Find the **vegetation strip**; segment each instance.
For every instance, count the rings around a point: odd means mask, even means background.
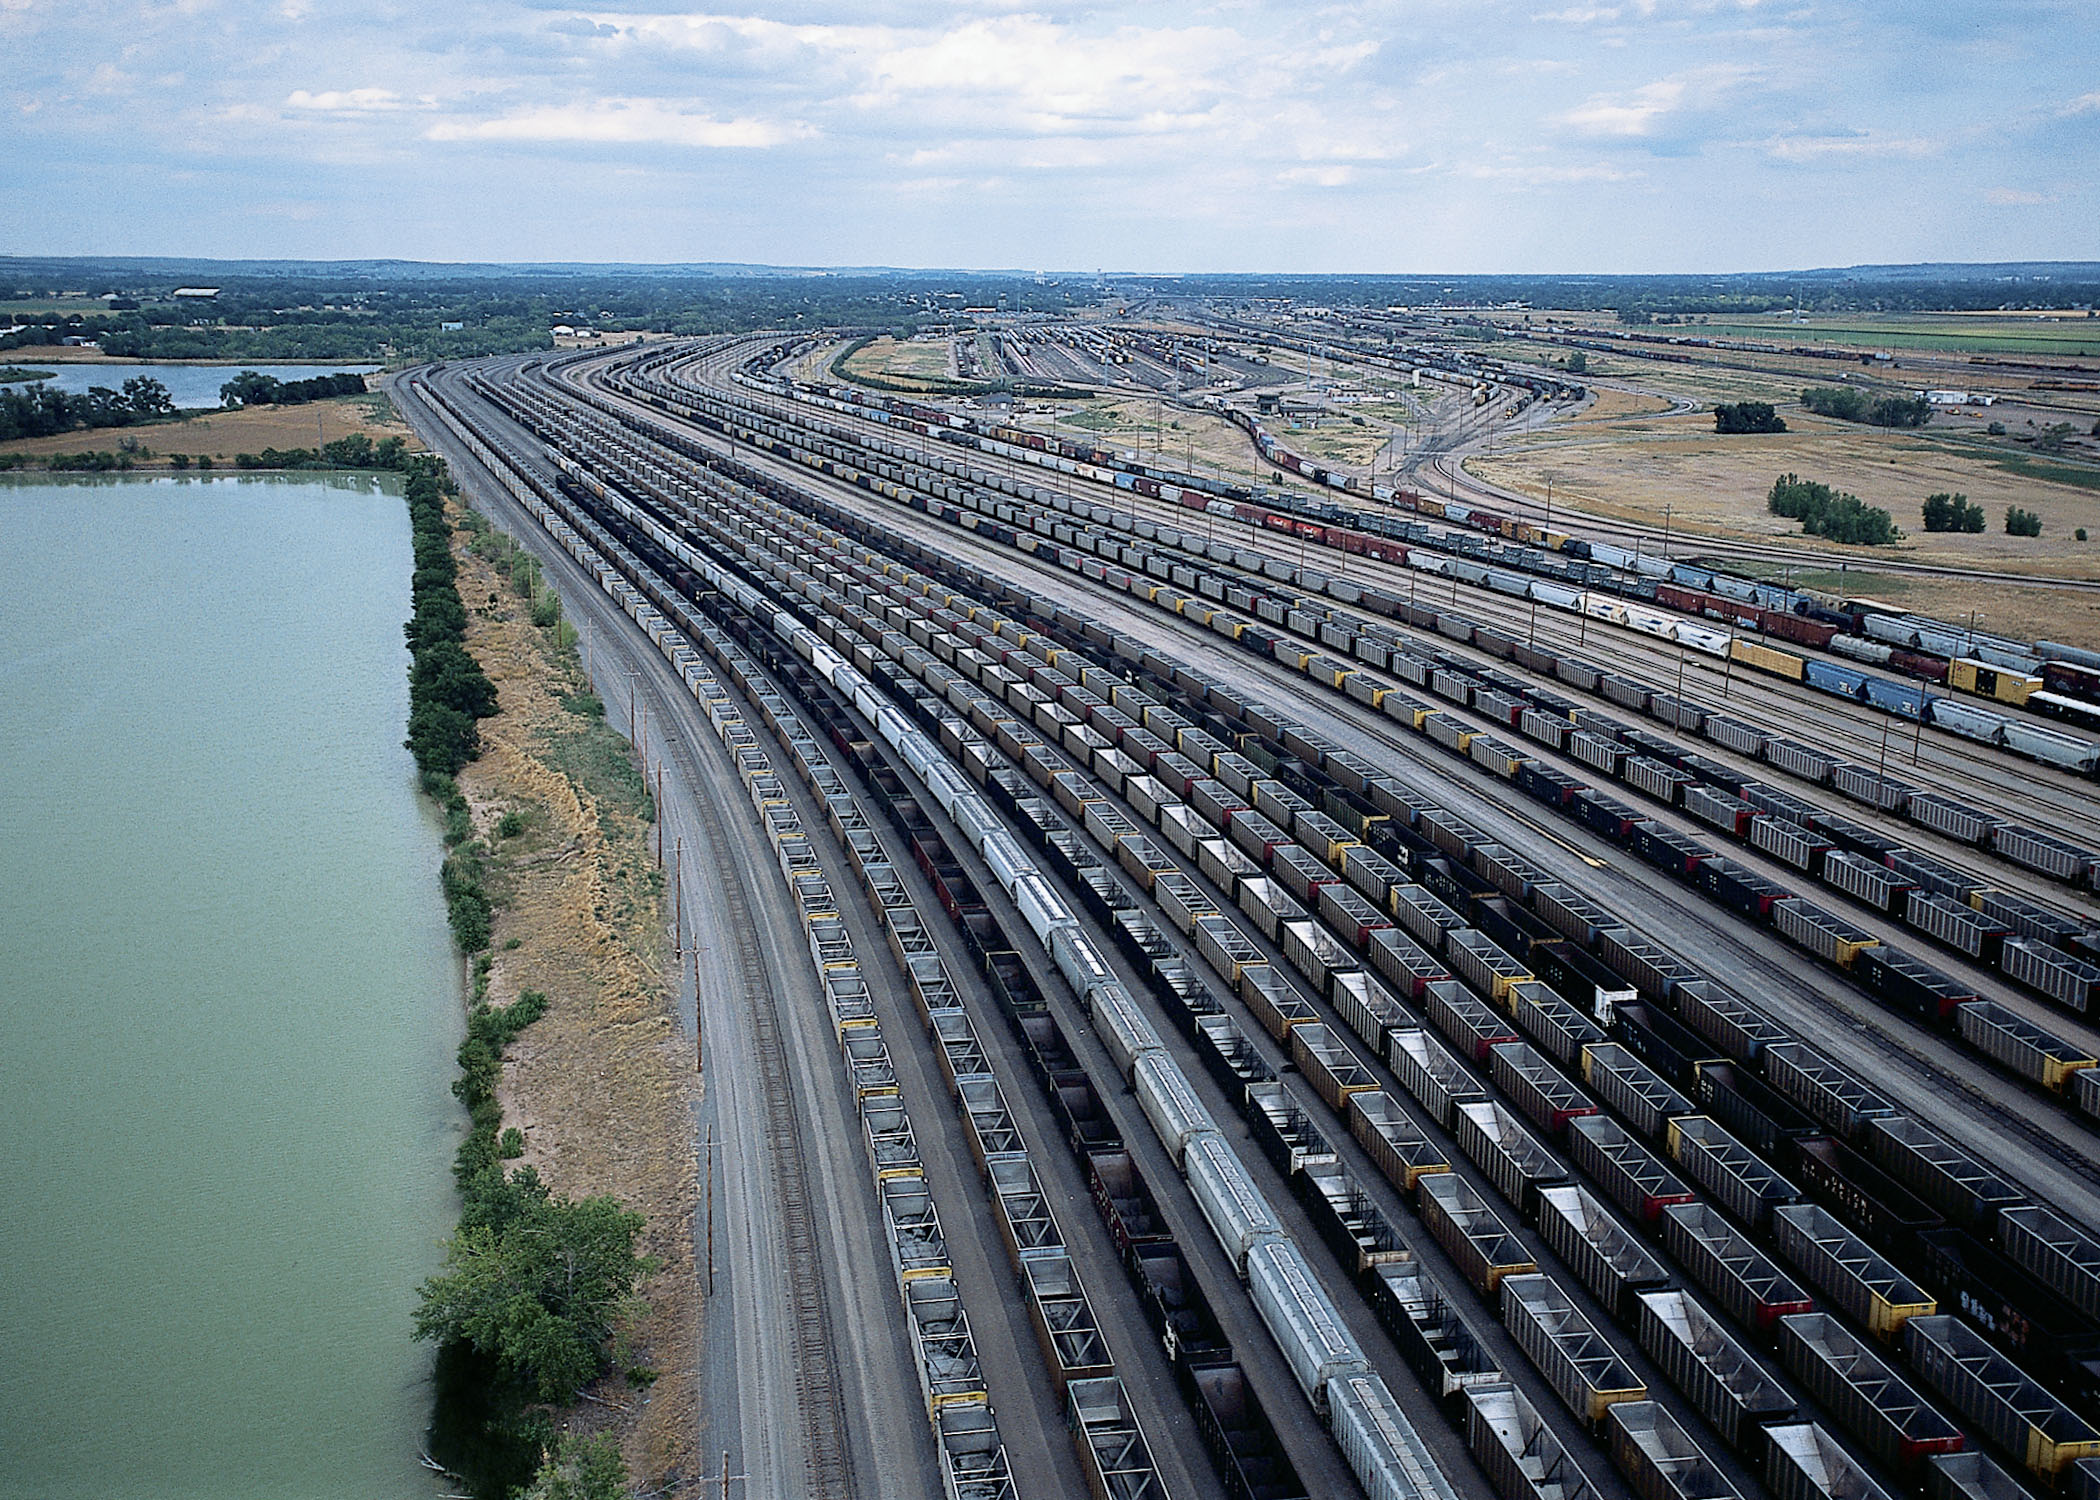
[[[545,992],[526,989],[509,1005],[490,1004],[492,898],[486,883],[489,847],[475,838],[472,811],[455,777],[481,750],[479,721],[497,712],[497,691],[466,644],[467,611],[458,591],[452,527],[444,509],[451,484],[439,459],[418,455],[405,461],[415,560],[408,638],[411,658],[409,739],[425,791],[446,809],[448,851],[441,876],[455,942],[474,962],[474,993],[453,1090],[468,1112],[469,1130],[453,1162],[462,1211],[441,1272],[421,1286],[413,1331],[439,1347],[431,1444],[441,1463],[487,1500],[513,1495],[613,1496],[624,1492],[627,1467],[612,1439],[558,1437],[556,1418],[586,1387],[620,1363],[619,1329],[639,1311],[636,1290],[657,1267],[636,1250],[644,1219],[607,1195],[575,1199],[553,1192],[532,1166],[505,1168],[526,1149],[522,1131],[503,1127],[499,1096],[506,1048],[549,1007]],[[494,837],[523,832],[523,818],[505,817]],[[633,1383],[646,1384],[651,1372],[631,1369]]]

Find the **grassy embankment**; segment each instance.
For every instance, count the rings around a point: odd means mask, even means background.
[[[472,964],[473,996],[455,1091],[469,1112],[469,1131],[454,1162],[463,1208],[443,1273],[425,1285],[416,1332],[440,1345],[431,1450],[481,1497],[545,1492],[558,1471],[577,1496],[621,1493],[629,1471],[663,1485],[687,1469],[694,1429],[690,1218],[692,1155],[681,1048],[666,998],[662,884],[646,853],[652,807],[626,742],[609,728],[576,660],[576,637],[529,556],[412,474],[418,564],[410,744],[447,819],[444,887],[456,937]]]

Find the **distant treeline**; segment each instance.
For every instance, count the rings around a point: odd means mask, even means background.
[[[341,395],[362,394],[367,390],[364,375],[338,372],[289,382],[248,368],[220,387],[221,405],[230,408],[264,405],[294,405]]]
[[[1932,406],[1924,397],[1870,396],[1865,392],[1847,387],[1812,387],[1801,391],[1803,407],[1815,414],[1851,422],[1894,428],[1923,427],[1931,416]]]
[[[84,429],[120,427],[174,414],[175,408],[166,386],[151,377],[137,377],[124,381],[121,390],[97,386],[82,394],[69,393],[47,383],[0,389],[0,440],[49,435]]]

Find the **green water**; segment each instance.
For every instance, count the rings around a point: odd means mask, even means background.
[[[436,878],[442,846],[403,749],[410,537],[403,501],[370,477],[248,477],[0,483],[0,1232],[0,1497],[422,1497],[435,1489],[416,1457],[427,1416],[429,1350],[408,1340],[414,1286],[434,1269],[453,1212],[447,1169],[460,1121],[448,1091],[461,1007]]]

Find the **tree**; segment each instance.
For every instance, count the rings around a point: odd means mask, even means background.
[[[494,1360],[500,1375],[533,1402],[565,1403],[611,1364],[614,1326],[631,1308],[637,1285],[656,1268],[654,1262],[635,1253],[635,1242],[645,1220],[607,1196],[576,1200],[556,1197],[534,1179],[537,1191],[524,1194],[516,1215],[504,1223],[463,1224],[448,1244],[444,1271],[420,1287],[414,1336],[441,1344],[464,1343]]]
[[[2010,535],[2026,537],[2038,537],[2042,531],[2042,522],[2038,513],[2020,508],[2010,506],[2006,509],[2004,526],[2005,532]]]
[[[1801,392],[1802,405],[1813,413],[1851,422],[1888,427],[1922,427],[1930,419],[1932,407],[1923,395],[1913,398],[1886,396],[1870,400],[1865,392],[1847,387],[1810,387]]]
[[[1716,431],[1723,434],[1784,433],[1788,428],[1771,403],[1746,401],[1730,404],[1717,404],[1714,409]]]
[[[1566,361],[1566,370],[1572,374],[1582,374],[1587,372],[1587,360],[1585,351],[1578,350],[1569,354]]]
[[[613,1439],[602,1434],[586,1437],[564,1434],[553,1455],[545,1461],[521,1500],[623,1500],[630,1475],[626,1465]]]
[[[1834,490],[1825,483],[1803,479],[1789,472],[1776,480],[1768,496],[1768,509],[1774,514],[1801,520],[1805,534],[1820,535],[1837,542],[1858,545],[1888,545],[1902,536],[1887,510],[1867,506],[1854,495]]]
[[[1968,502],[1965,494],[1940,492],[1926,498],[1923,507],[1924,529],[1928,532],[1952,532],[1981,533],[1985,526],[1985,516],[1981,507]]]

